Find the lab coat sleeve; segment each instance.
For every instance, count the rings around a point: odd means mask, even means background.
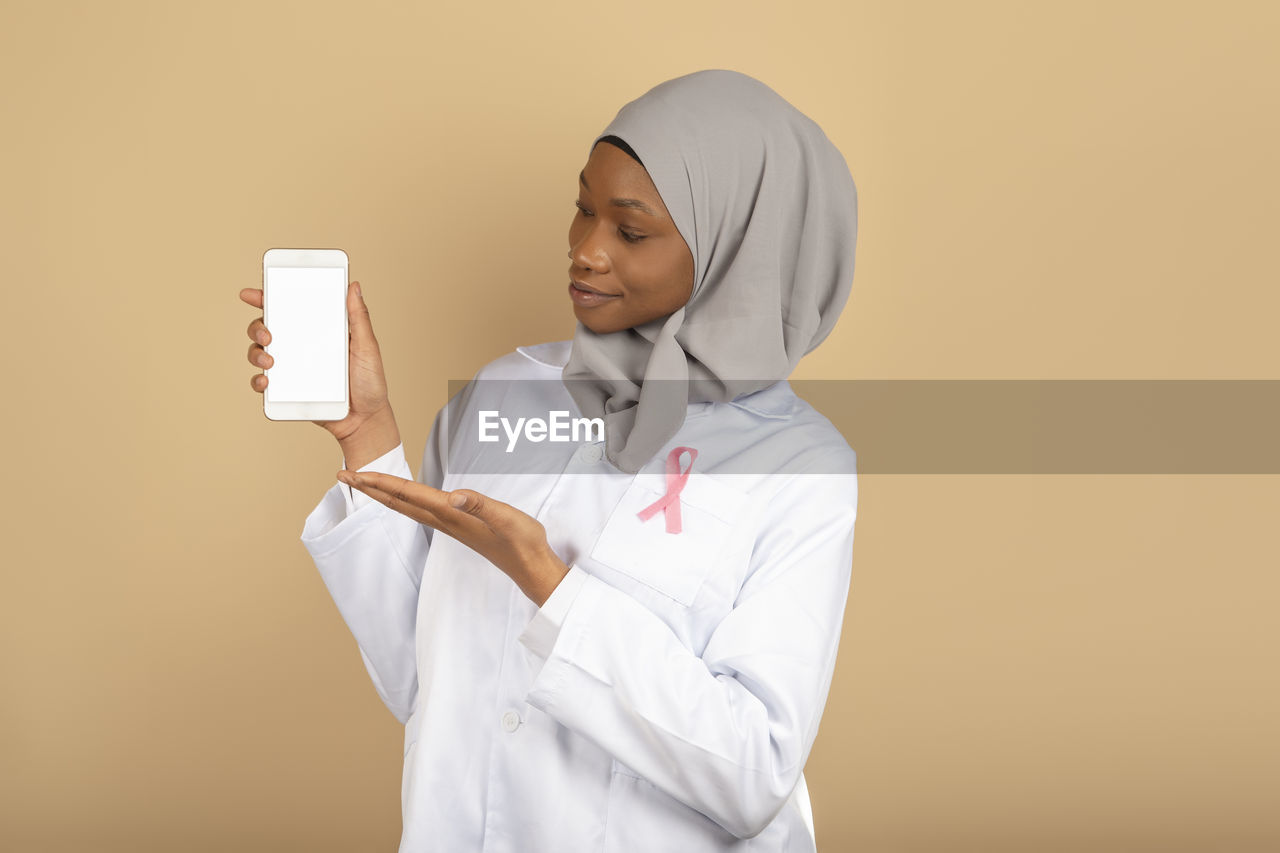
[[[831,683],[849,586],[856,505],[856,474],[796,476],[770,502],[771,508],[787,508],[757,536],[747,576],[730,613],[717,625],[700,657],[683,644],[666,623],[632,597],[574,565],[581,582],[526,701],[590,740],[665,793],[702,813],[739,838],[757,836],[780,812],[797,784],[814,741]],[[537,654],[538,643],[523,635],[520,640]]]
[[[433,530],[371,499],[362,502],[342,484],[336,482],[305,521],[301,538],[358,647],[361,658],[380,698],[399,722],[406,724],[417,699],[416,618],[419,589]],[[361,469],[393,474],[439,488],[443,480],[443,409],[432,428],[418,476],[414,478],[405,458],[402,445]]]
[[[358,469],[359,472],[377,472],[395,474],[412,480],[412,474],[406,474],[408,468],[404,456],[403,444],[401,443],[387,453]],[[344,483],[339,486],[345,505],[345,516],[350,516],[367,504],[376,503],[374,499],[363,492]],[[342,468],[347,469],[347,462],[343,457]]]
[[[574,565],[537,612],[519,639],[542,660],[549,657],[569,609],[579,592],[587,577],[586,573]]]

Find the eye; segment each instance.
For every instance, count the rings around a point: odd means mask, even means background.
[[[627,243],[637,243],[645,239],[647,235],[633,234],[620,227],[619,234]],[[580,200],[575,200],[574,204],[583,217],[593,217],[594,213],[587,209]]]

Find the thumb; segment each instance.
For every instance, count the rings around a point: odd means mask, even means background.
[[[482,495],[469,489],[458,489],[451,492],[448,499],[449,505],[474,516],[481,516],[485,509],[485,502]]]
[[[359,282],[355,281],[349,286],[347,302],[350,330],[354,344],[360,347],[376,347],[376,340],[373,333],[369,312],[364,300]]]

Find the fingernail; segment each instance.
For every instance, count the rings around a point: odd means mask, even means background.
[[[460,493],[454,493],[450,495],[449,504],[454,507],[462,507],[466,502],[466,496]]]
[[[355,282],[353,285],[356,295],[362,299],[362,293],[359,282]]]

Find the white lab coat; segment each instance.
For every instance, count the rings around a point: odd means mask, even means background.
[[[417,480],[447,490],[464,486],[514,505],[544,523],[550,544],[571,570],[540,609],[502,572],[457,542],[336,483],[306,520],[302,538],[353,637],[379,696],[405,728],[401,853],[531,853],[757,851],[815,851],[813,819],[802,770],[815,738],[832,677],[849,582],[856,506],[856,455],[830,422],[797,397],[785,381],[729,404],[692,403],[683,428],[637,477],[620,472],[602,458],[603,442],[564,445],[560,471],[542,476],[444,472],[460,450],[438,415]],[[681,499],[682,533],[667,534],[662,513],[642,523],[635,513],[665,493],[665,455],[680,444],[700,449]],[[483,368],[477,379],[559,379],[570,341],[519,349]],[[716,447],[731,445],[742,451],[764,448],[790,473],[718,474]],[[412,478],[401,446],[365,468]],[[578,408],[559,382],[540,382],[549,410]]]

